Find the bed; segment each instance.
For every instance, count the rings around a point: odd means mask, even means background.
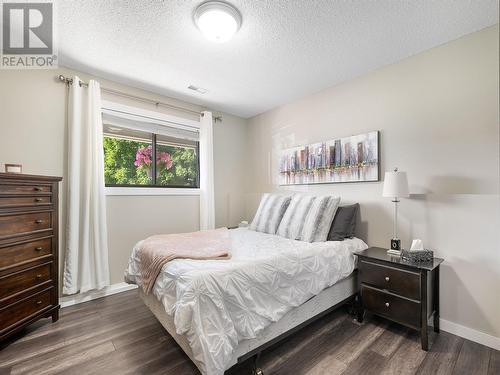
[[[232,245],[230,260],[201,260],[177,259],[166,264],[157,278],[151,293],[147,295],[139,288],[140,296],[156,317],[177,342],[203,374],[219,375],[237,363],[244,361],[253,356],[257,358],[260,351],[334,308],[353,298],[357,291],[354,252],[367,248],[366,244],[358,238],[347,239],[343,241],[307,242],[288,239],[277,235],[258,232],[243,228],[230,230]],[[128,283],[140,283],[137,252],[138,244],[134,249],[124,276]]]

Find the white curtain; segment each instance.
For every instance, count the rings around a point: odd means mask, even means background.
[[[215,227],[214,189],[214,170],[213,147],[213,124],[212,113],[208,111],[204,111],[201,116],[200,127],[200,136],[199,145],[200,153],[199,157],[200,161],[200,230],[214,229]]]
[[[104,165],[100,86],[98,82],[91,80],[87,88],[81,87],[79,78],[75,76],[70,87],[68,115],[68,174],[66,244],[66,252],[63,283],[63,294],[81,293],[94,289],[101,289],[109,284],[108,248],[107,243],[106,205],[104,190]]]

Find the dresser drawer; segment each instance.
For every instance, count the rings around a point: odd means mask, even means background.
[[[0,237],[8,237],[18,234],[51,228],[51,212],[40,212],[34,213],[19,214],[15,214],[0,216]]]
[[[52,253],[52,238],[42,239],[11,246],[0,247],[0,270],[6,267],[11,267],[23,262],[33,260]]]
[[[380,289],[385,289],[411,299],[420,300],[420,274],[374,263],[361,260],[358,265],[360,273],[361,282],[374,286]]]
[[[52,262],[38,266],[0,277],[0,300],[33,287],[44,283],[50,280]]]
[[[372,312],[386,317],[397,322],[409,325],[416,328],[420,327],[421,323],[420,319],[421,315],[421,307],[420,303],[403,298],[393,294],[364,285],[361,285],[361,294],[364,307]]]
[[[50,306],[51,304],[51,298],[52,288],[27,297],[21,300],[20,301],[0,309],[0,332],[5,329],[15,324],[20,323],[29,318],[33,315]]]
[[[17,195],[28,194],[35,194],[52,193],[52,185],[47,185],[32,183],[26,184],[0,184],[0,195],[5,194]]]
[[[52,195],[38,196],[0,196],[0,208],[19,207],[27,207],[46,206],[52,204]]]

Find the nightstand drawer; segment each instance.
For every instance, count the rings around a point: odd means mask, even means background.
[[[420,303],[406,299],[384,291],[364,285],[361,286],[361,294],[364,307],[368,310],[376,314],[387,317],[392,320],[418,328],[421,324],[420,320],[421,312],[421,307]]]
[[[362,283],[369,284],[378,288],[387,290],[408,298],[416,300],[420,300],[420,275],[419,273],[402,270],[383,265],[361,260],[358,265],[360,272],[360,279]]]

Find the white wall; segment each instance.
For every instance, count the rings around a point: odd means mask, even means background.
[[[65,85],[56,81],[55,77],[60,74],[72,77],[75,73],[86,82],[92,77],[83,73],[61,68],[56,70],[0,70],[0,171],[5,163],[21,163],[25,173],[66,176],[66,141],[67,131],[66,114],[67,92]],[[133,245],[139,240],[156,233],[169,233],[199,230],[199,200],[197,196],[108,196],[107,200],[109,235],[109,254],[111,283],[123,282],[123,272]],[[215,194],[216,226],[235,225],[244,217],[244,206],[240,204],[238,198],[245,186],[244,162],[246,141],[246,121],[234,116],[223,114],[223,122],[214,124]],[[97,78],[103,87],[112,88],[130,94],[197,110],[202,108],[190,104]],[[103,93],[104,99],[179,116],[192,118],[187,114],[148,104]],[[64,196],[66,178],[61,187],[61,264],[64,258],[65,201]]]
[[[281,187],[277,186],[279,152],[284,148],[380,129],[382,172],[397,166],[408,173],[412,198],[402,200],[400,207],[400,236],[405,247],[414,238],[421,238],[427,247],[435,250],[436,256],[446,258],[441,270],[441,318],[500,338],[500,300],[497,295],[500,285],[499,206],[498,25],[428,51],[313,95],[280,107],[251,119],[248,126],[250,183],[247,198],[247,217],[252,218],[261,193],[274,190],[294,190],[340,194],[344,202],[360,202],[362,219],[360,234],[370,245],[388,247],[392,232],[393,206],[389,199],[381,198],[382,182]]]

